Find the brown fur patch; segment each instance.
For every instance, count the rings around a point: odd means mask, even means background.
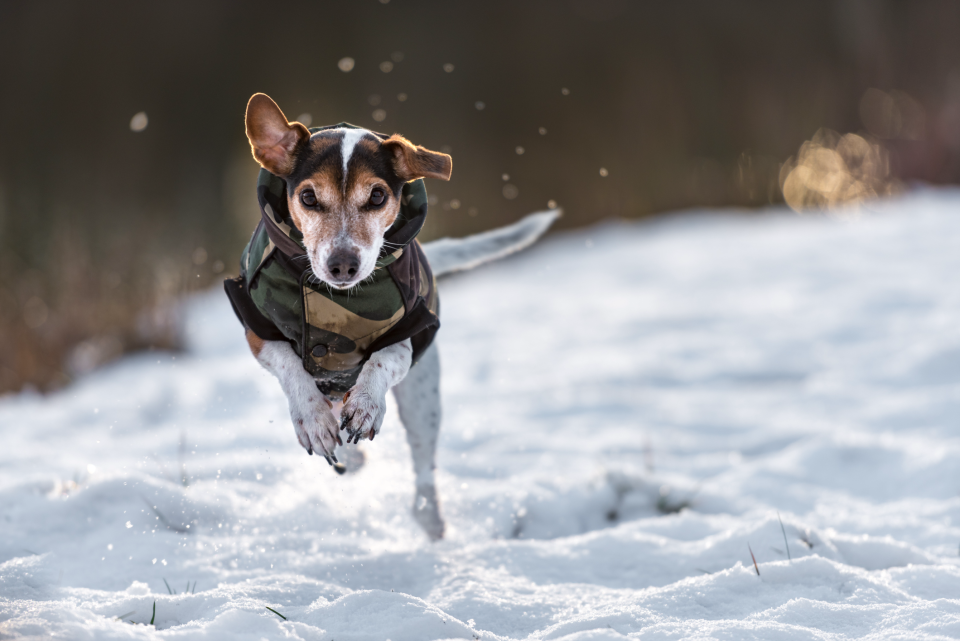
[[[338,213],[342,210],[342,196],[339,188],[340,174],[335,164],[325,163],[318,170],[298,184],[288,198],[288,208],[296,226],[304,235],[304,240],[308,247],[334,237],[339,231]],[[302,204],[301,195],[307,189],[313,190],[319,205],[315,208],[307,207]],[[313,144],[324,142],[329,145],[327,141],[314,140]]]
[[[265,342],[250,330],[246,330],[246,338],[251,351],[255,357],[258,357],[264,346]]]
[[[398,134],[394,135],[382,142],[382,146],[392,152],[394,156],[394,165],[396,173],[407,181],[428,177],[449,180],[452,173],[452,159],[449,155],[428,150],[420,146],[416,146]]]
[[[286,176],[292,173],[295,165],[298,148],[311,137],[305,126],[298,122],[289,123],[280,109],[273,100],[264,94],[253,94],[248,103],[245,118],[246,133],[255,158],[264,168],[278,176]]]

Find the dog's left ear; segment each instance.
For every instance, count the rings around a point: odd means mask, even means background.
[[[398,176],[407,182],[426,177],[449,180],[452,172],[452,159],[449,155],[428,150],[420,146],[416,146],[401,136],[396,134],[381,143],[383,148],[392,153],[394,169]]]
[[[266,169],[277,176],[284,177],[290,175],[294,169],[296,158],[296,153],[302,144],[310,138],[309,130],[299,122],[288,122],[281,110],[269,96],[258,92],[252,96],[248,103],[245,118],[246,133],[256,160]]]

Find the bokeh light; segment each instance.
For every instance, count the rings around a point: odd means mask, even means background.
[[[147,127],[149,122],[147,114],[142,111],[135,114],[131,119],[129,125],[132,132],[143,132]]]
[[[796,156],[789,159],[781,170],[781,186],[785,202],[795,211],[828,210],[840,205],[850,205],[868,199],[895,192],[898,187],[897,181],[891,178],[888,153],[877,143],[857,134],[850,133],[843,135],[828,129],[819,129],[811,140],[804,142]]]

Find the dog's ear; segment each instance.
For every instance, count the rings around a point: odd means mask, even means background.
[[[246,134],[250,142],[254,158],[266,169],[277,176],[285,177],[293,172],[296,154],[300,146],[310,138],[310,133],[304,125],[298,122],[288,122],[283,113],[273,100],[265,94],[257,93],[252,96],[247,105],[245,120]]]
[[[401,136],[395,134],[386,140],[382,142],[382,147],[392,154],[394,169],[397,175],[405,181],[410,181],[426,177],[449,180],[452,172],[452,160],[449,155],[428,150],[420,146],[416,146]]]

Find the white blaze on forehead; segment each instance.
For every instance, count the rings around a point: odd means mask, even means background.
[[[348,165],[357,144],[362,138],[371,133],[367,130],[363,129],[343,129],[343,135],[341,143],[341,151],[343,167],[343,183],[345,187],[347,183]]]

